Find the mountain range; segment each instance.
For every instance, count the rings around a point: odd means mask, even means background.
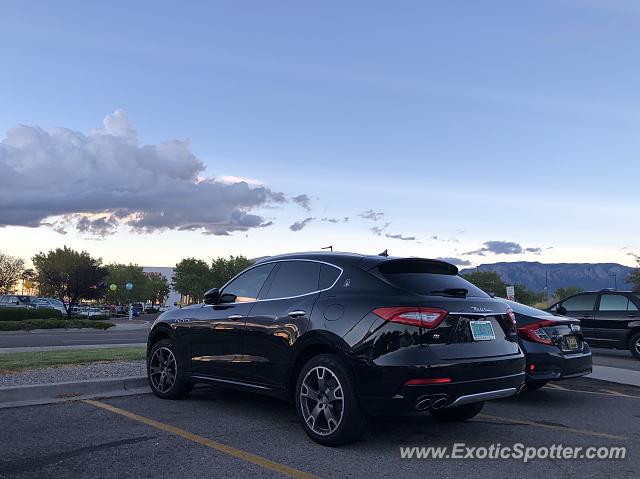
[[[616,288],[622,290],[631,290],[631,285],[625,281],[634,268],[615,263],[562,263],[546,264],[538,262],[522,262],[502,262],[490,264],[482,264],[475,268],[469,268],[459,271],[463,274],[476,271],[492,271],[498,273],[504,282],[511,285],[522,284],[533,291],[542,291],[547,283],[550,295],[559,287],[576,286],[586,290],[600,290],[606,288]]]

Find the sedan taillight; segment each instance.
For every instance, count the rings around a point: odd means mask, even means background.
[[[385,307],[378,308],[373,311],[376,315],[388,321],[394,322],[402,324],[427,328],[431,329],[437,327],[444,319],[447,316],[448,312],[444,310],[436,308],[414,307]]]
[[[543,328],[555,324],[556,322],[552,320],[544,320],[519,327],[517,328],[518,336],[523,339],[544,344],[552,344],[551,338]]]

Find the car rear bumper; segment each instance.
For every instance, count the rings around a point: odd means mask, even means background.
[[[524,357],[520,354],[496,358],[481,358],[442,362],[428,366],[385,366],[361,365],[356,371],[361,406],[367,414],[371,415],[417,411],[430,409],[432,404],[438,401],[438,407],[449,407],[511,396],[518,393],[524,384],[525,379],[524,366]],[[406,384],[409,380],[435,378],[445,379],[450,381],[436,384]],[[417,407],[422,400],[429,407],[421,408]]]
[[[522,341],[521,345],[525,353],[527,363],[526,366],[526,381],[554,381],[587,375],[592,372],[592,355],[589,347],[585,342],[581,352],[575,353],[563,353],[555,346],[543,345],[526,341]]]

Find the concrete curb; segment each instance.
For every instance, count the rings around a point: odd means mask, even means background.
[[[128,395],[150,393],[147,378],[143,377],[129,377],[89,380],[85,381],[67,382],[21,386],[0,387],[0,409],[4,408],[52,403],[91,398],[97,396],[102,397],[123,396]]]

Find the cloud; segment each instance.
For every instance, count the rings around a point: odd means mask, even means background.
[[[466,260],[454,257],[440,257],[435,259],[442,261],[458,266],[470,266],[472,263],[468,260]]]
[[[498,255],[503,254],[507,255],[527,253],[539,254],[542,252],[542,248],[538,247],[533,247],[523,248],[519,243],[504,241],[494,241],[496,240],[483,243],[483,247],[477,250],[467,252],[463,255],[473,255],[484,256],[486,252]]]
[[[292,231],[296,232],[301,230],[307,226],[310,222],[314,220],[314,218],[310,217],[308,217],[300,221],[298,221],[294,223],[289,227],[291,231]]]
[[[376,212],[373,210],[369,209],[359,214],[358,216],[364,219],[370,220],[376,222],[383,218],[385,213],[381,212]]]
[[[189,141],[173,139],[156,145],[139,145],[136,128],[121,109],[104,118],[102,127],[94,130],[88,135],[65,128],[42,129],[38,127],[21,125],[10,129],[0,143],[0,171],[2,175],[2,187],[0,191],[0,226],[14,225],[32,227],[47,225],[61,232],[73,225],[82,232],[94,235],[112,234],[122,224],[142,233],[168,229],[177,230],[200,230],[208,234],[226,235],[236,231],[244,231],[264,225],[264,219],[251,211],[286,201],[283,193],[275,192],[264,186],[241,181],[234,182],[231,177],[216,178],[204,176],[205,164],[191,152]]]
[[[301,194],[291,198],[292,201],[308,211],[312,210],[311,209],[310,205],[311,199],[307,194]]]
[[[341,220],[337,218],[331,218],[326,217],[321,219],[321,221],[325,222],[333,223],[337,223]]]
[[[375,235],[380,236],[384,233],[385,233],[388,228],[391,224],[387,222],[382,226],[374,226],[370,228],[370,232],[371,230]]]
[[[415,241],[417,237],[411,236],[404,236],[400,234],[387,234],[389,233],[385,234],[385,237],[392,239],[396,239],[404,241]]]

